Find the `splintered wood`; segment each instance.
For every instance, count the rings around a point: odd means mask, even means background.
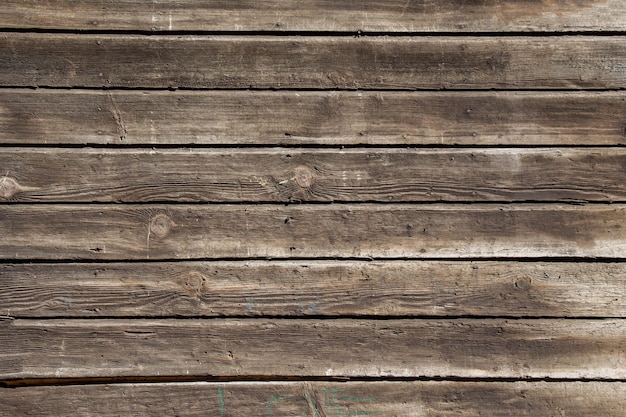
[[[626,416],[626,83],[626,0],[450,1],[405,0],[269,1],[3,0],[0,13],[0,416],[365,416]]]

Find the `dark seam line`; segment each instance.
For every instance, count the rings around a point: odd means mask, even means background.
[[[202,315],[192,316],[182,315],[160,316],[154,315],[150,316],[136,315],[114,316],[75,316],[71,315],[67,316],[62,315],[54,316],[24,316],[14,315],[0,316],[0,320],[39,321],[72,320],[113,321],[131,321],[135,320],[183,322],[188,321],[218,321],[237,320],[260,321],[264,320],[283,321],[297,321],[301,322],[346,320],[379,322],[392,321],[492,321],[538,321],[545,320],[568,321],[606,321],[625,320],[626,316],[563,316],[541,315],[450,315],[392,315],[344,314],[336,315],[326,314],[308,315],[304,314],[298,315],[256,315],[252,314],[246,315],[218,315],[208,316]]]
[[[524,382],[533,383],[538,382],[561,383],[588,382],[625,383],[626,379],[614,378],[561,378],[539,377],[460,377],[456,376],[440,377],[402,377],[386,376],[382,377],[324,376],[282,376],[260,375],[225,376],[174,376],[100,377],[70,378],[40,378],[0,380],[0,387],[7,388],[42,386],[94,385],[111,384],[132,384],[210,382],[220,383],[259,382],[277,383],[286,382],[327,382],[331,383],[350,382],[456,382],[479,383],[511,383]]]
[[[557,143],[535,144],[438,144],[413,144],[409,143],[375,144],[364,143],[340,144],[297,143],[247,144],[219,143],[215,144],[189,143],[182,141],[178,143],[159,144],[141,143],[126,144],[80,143],[65,143],[61,142],[40,144],[32,143],[0,143],[0,149],[15,148],[20,151],[32,149],[56,149],[60,151],[70,149],[106,149],[141,150],[145,149],[154,150],[191,150],[196,149],[231,150],[235,149],[250,150],[278,149],[295,152],[317,150],[342,150],[346,149],[381,150],[388,149],[393,150],[434,149],[453,150],[496,149],[500,150],[533,149],[542,150],[574,149],[578,148],[587,150],[595,148],[602,149],[623,149],[626,145],[626,133],[623,143],[607,144],[561,144]]]
[[[395,201],[365,200],[344,200],[322,201],[295,200],[289,201],[255,200],[233,201],[224,200],[216,201],[191,201],[162,200],[140,201],[109,201],[105,202],[91,201],[4,201],[0,203],[0,207],[5,206],[53,206],[57,205],[70,206],[92,206],[100,208],[104,206],[116,207],[131,206],[161,205],[174,206],[217,206],[221,205],[236,206],[296,206],[300,207],[315,206],[349,205],[353,206],[366,205],[376,205],[382,207],[397,205],[401,206],[414,205],[422,205],[429,206],[436,205],[447,206],[451,205],[466,206],[477,206],[482,205],[489,206],[544,205],[607,206],[626,204],[626,200],[593,200],[561,199],[559,200],[493,200],[487,201],[475,200],[456,200],[452,201],[432,200],[413,200]]]
[[[324,93],[332,93],[336,92],[355,93],[363,92],[370,93],[382,92],[393,93],[433,93],[461,95],[467,93],[482,93],[486,96],[490,93],[529,93],[545,93],[546,97],[555,92],[559,92],[576,94],[585,93],[593,94],[600,93],[624,93],[626,86],[610,87],[575,88],[555,87],[518,87],[514,88],[498,87],[470,88],[447,88],[442,86],[437,88],[405,87],[397,87],[389,88],[381,87],[302,87],[277,87],[273,86],[265,87],[246,86],[240,87],[225,87],[163,86],[94,86],[74,85],[70,86],[64,85],[16,85],[6,84],[0,86],[0,91],[14,89],[14,90],[78,92],[168,92],[172,93],[179,92],[198,92],[215,93],[231,92],[236,93],[241,92],[294,93],[301,92]]]
[[[130,35],[149,36],[233,36],[298,37],[392,37],[396,38],[417,37],[472,37],[479,38],[502,37],[578,37],[583,36],[606,37],[625,36],[626,31],[613,30],[533,31],[514,30],[510,31],[425,31],[382,31],[356,30],[327,31],[305,30],[243,30],[239,31],[219,30],[160,30],[100,29],[69,29],[47,28],[22,28],[0,27],[0,33],[53,34],[83,35],[115,35],[126,36]]]
[[[197,262],[238,262],[242,263],[255,261],[282,262],[326,262],[330,261],[345,262],[381,262],[390,261],[425,262],[456,262],[460,263],[467,262],[473,263],[480,262],[558,263],[626,263],[626,258],[612,257],[582,257],[578,256],[570,257],[559,256],[553,257],[473,257],[461,257],[457,258],[447,257],[435,257],[431,258],[421,257],[339,257],[327,256],[325,257],[218,257],[212,258],[202,257],[183,259],[172,258],[150,259],[89,259],[77,258],[55,259],[36,258],[22,259],[0,259],[0,265],[57,264],[77,265],[106,264],[174,263]]]
[[[10,89],[65,91],[69,92],[78,90],[83,91],[106,91],[113,92],[117,91],[158,92],[170,91],[230,92],[248,91],[253,92],[386,92],[390,93],[411,92],[418,93],[422,92],[453,93],[472,93],[505,92],[509,93],[520,92],[552,93],[557,92],[582,93],[623,92],[626,88],[626,84],[615,87],[568,88],[556,87],[515,88],[497,87],[471,88],[456,88],[442,87],[438,88],[426,87],[399,87],[395,88],[383,87],[323,87],[319,88],[309,87],[257,87],[253,86],[233,87],[202,87],[180,86],[162,86],[158,87],[142,86],[136,86],[132,87],[115,85],[107,86],[92,86],[74,85],[70,86],[48,85],[7,85],[0,85],[0,91]]]

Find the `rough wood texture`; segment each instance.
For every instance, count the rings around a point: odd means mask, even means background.
[[[517,89],[521,88],[614,89],[626,87],[626,37],[508,37],[500,38],[452,37],[363,37],[359,38],[337,37],[191,36],[155,36],[4,33],[0,37],[0,86],[117,87],[263,88],[366,89]]]
[[[515,205],[350,205],[335,204],[331,205],[248,206],[244,205],[127,205],[123,206],[57,205],[0,205],[0,257],[4,259],[168,259],[278,257],[412,257],[427,258],[450,257],[622,257],[626,245],[625,206]]]
[[[15,319],[0,321],[0,345],[4,348],[0,366],[0,379],[139,376],[228,376],[373,377],[391,376],[404,377],[606,378],[618,379],[626,376],[626,353],[624,349],[626,320],[505,320],[501,319],[411,320],[297,320],[293,319],[129,320],[41,320]]]
[[[242,262],[111,263],[97,264],[0,264],[0,280],[4,289],[0,292],[0,315],[15,317],[118,317],[279,316],[362,315],[385,316],[449,316],[460,315],[546,317],[626,317],[626,263],[468,262],[391,261],[383,262],[349,262],[339,261],[277,262]]]
[[[352,382],[343,383],[323,382],[278,382],[226,383],[195,382],[163,384],[124,384],[19,388],[0,390],[0,414],[16,417],[35,415],[42,416],[74,415],[103,417],[124,415],[143,416],[167,415],[188,416],[306,416],[317,417],[339,415],[365,416],[369,415],[388,416],[444,416],[467,417],[481,415],[509,417],[515,416],[543,417],[552,415],[622,417],[626,411],[626,384],[601,382]]]
[[[75,91],[5,89],[0,91],[0,144],[113,144],[117,145],[158,144],[219,144],[346,145],[363,144],[412,145],[626,145],[626,92],[457,92],[449,91],[444,94],[428,92],[364,92],[200,91]]]
[[[37,149],[7,148],[0,155],[0,169],[5,175],[0,178],[0,201],[41,202],[285,202],[293,201],[306,202],[422,202],[445,201],[461,202],[488,201],[549,201],[580,200],[609,202],[626,200],[624,173],[626,169],[626,150],[620,148],[456,150],[335,150],[257,149],[167,150]]]
[[[216,0],[200,2],[192,0],[164,0],[149,2],[141,2],[134,0],[3,0],[0,10],[0,27],[75,30],[210,31],[337,31],[442,32],[547,31],[625,31],[626,3],[622,0],[609,0],[479,1],[454,0],[450,1],[398,0],[377,1],[323,0],[302,1],[290,0],[273,0],[261,2]]]
[[[220,416],[443,415],[626,416],[626,184],[626,91],[626,50],[626,0],[360,0],[269,0],[265,2],[210,0],[0,0],[0,369],[0,415],[205,415]]]

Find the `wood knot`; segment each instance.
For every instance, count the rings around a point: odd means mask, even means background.
[[[529,290],[532,284],[532,279],[528,276],[523,276],[519,277],[514,280],[514,284],[515,288],[526,291]]]
[[[150,222],[149,227],[150,234],[159,239],[165,238],[168,235],[175,224],[167,215],[160,213],[151,218]]]
[[[297,184],[302,188],[310,188],[315,181],[315,175],[313,171],[307,167],[303,166],[295,167],[295,175],[294,177]]]
[[[15,179],[5,176],[0,179],[0,197],[6,199],[10,198],[17,193],[19,193],[22,189]]]
[[[192,295],[199,295],[203,293],[204,286],[206,281],[206,277],[199,272],[195,271],[191,271],[184,277],[183,281],[183,285],[186,290]]]

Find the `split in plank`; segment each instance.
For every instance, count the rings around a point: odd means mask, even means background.
[[[588,320],[575,319],[563,320],[544,319],[522,320],[501,319],[405,320],[224,319],[116,320],[92,319],[52,320],[13,319],[0,321],[0,344],[3,348],[0,364],[0,380],[43,378],[71,378],[145,376],[179,376],[364,377],[389,377],[555,378],[622,379],[626,371],[626,354],[624,347],[625,319]]]
[[[521,1],[510,0],[498,1],[465,1],[389,0],[382,2],[371,0],[354,1],[346,0],[312,0],[305,2],[290,0],[273,0],[261,2],[227,1],[161,0],[157,2],[98,0],[3,0],[0,10],[0,27],[71,30],[206,31],[337,31],[440,32],[553,31],[626,31],[625,19],[626,3],[622,0],[606,0],[584,1],[577,0]]]
[[[626,382],[477,382],[420,381],[416,382],[241,382],[218,383],[211,382],[51,386],[7,389],[0,389],[0,414],[16,417],[36,415],[41,416],[76,415],[112,416],[127,415],[139,416],[170,415],[199,416],[296,416],[368,415],[389,416],[409,415],[414,416],[448,416],[465,417],[483,415],[508,417],[514,415],[537,417],[560,414],[574,417],[596,415],[607,417],[623,417],[626,407]]]
[[[623,179],[626,166],[626,150],[621,148],[537,149],[376,150],[368,149],[334,150],[254,149],[243,150],[227,149],[165,150],[37,149],[4,148],[0,156],[0,171],[6,174],[0,178],[0,201],[37,202],[311,202],[400,202],[553,201],[574,200],[597,201],[626,201],[626,186]]]
[[[0,86],[17,87],[77,87],[188,88],[225,89],[236,88],[287,89],[291,88],[330,89],[617,89],[626,87],[626,36],[552,37],[486,37],[364,37],[204,36],[150,36],[83,34],[4,33],[0,37]]]
[[[327,205],[104,205],[0,205],[0,259],[101,259],[118,260],[141,259],[168,259],[318,257],[408,258],[529,257],[623,257],[626,244],[625,206],[620,204],[587,206],[526,204],[514,205],[466,205],[446,204],[414,205],[331,204]]]
[[[390,261],[384,262],[311,261],[303,262],[267,261],[217,262],[25,264],[0,264],[0,280],[4,288],[0,295],[0,314],[18,318],[39,317],[140,317],[287,316],[335,316],[339,315],[402,316],[453,316],[458,315],[538,317],[626,317],[626,263],[500,262]]]
[[[404,145],[626,145],[626,92],[449,92],[444,93],[422,92],[209,91],[106,91],[74,90],[70,92],[55,90],[0,89],[0,143],[17,145],[66,144],[166,145],[179,144],[299,145],[303,144],[340,145],[371,144]]]

